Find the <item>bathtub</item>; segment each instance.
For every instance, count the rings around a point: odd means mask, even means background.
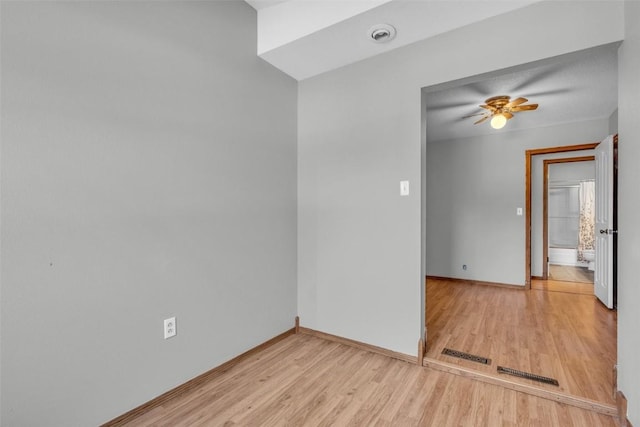
[[[588,265],[588,262],[582,261],[577,260],[577,248],[564,248],[550,247],[548,251],[549,263],[556,265],[575,266],[579,266],[583,267]]]

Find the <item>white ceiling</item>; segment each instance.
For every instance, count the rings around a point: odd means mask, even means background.
[[[541,0],[323,0],[245,0],[258,11],[258,55],[297,80],[302,80],[357,61],[485,19],[529,5]],[[395,39],[385,44],[374,43],[366,34],[372,26],[383,23],[392,24],[398,32]]]
[[[287,1],[289,0],[246,0],[247,4],[248,3],[257,10],[268,7],[276,5]]]
[[[258,55],[299,81],[468,24],[526,6],[539,0],[341,0],[245,0],[258,11]],[[427,89],[427,136],[429,141],[476,136],[495,132],[505,132],[591,119],[609,117],[617,106],[617,46],[605,46],[595,49],[454,82]],[[473,126],[474,119],[462,117],[482,111],[478,106],[487,98],[498,95],[522,96],[539,105],[537,110],[518,113],[501,131],[494,131],[487,122]],[[373,43],[367,36],[367,31],[372,25],[386,22],[397,29],[397,38],[386,44]]]

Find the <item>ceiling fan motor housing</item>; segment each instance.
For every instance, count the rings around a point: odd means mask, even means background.
[[[524,111],[529,111],[537,109],[538,104],[531,104],[521,105],[529,101],[525,98],[521,97],[511,100],[510,96],[501,95],[488,98],[483,105],[480,105],[480,107],[490,111],[484,113],[483,117],[473,124],[479,124],[490,118],[494,118],[499,115],[500,123],[496,122],[494,126],[494,120],[492,120],[492,127],[498,129],[504,126],[504,123],[508,120],[514,117],[513,113]]]
[[[494,107],[498,109],[502,109],[503,107],[509,103],[510,97],[508,96],[497,96],[489,98],[485,102],[486,104]]]

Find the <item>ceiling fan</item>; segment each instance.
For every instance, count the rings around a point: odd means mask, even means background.
[[[523,111],[529,111],[538,109],[538,104],[525,104],[528,100],[528,99],[521,97],[515,99],[511,101],[509,96],[496,96],[488,99],[479,107],[489,110],[484,112],[464,117],[466,118],[481,115],[483,116],[473,124],[479,124],[491,118],[491,126],[495,129],[499,129],[505,126],[507,120],[513,118],[515,113]]]

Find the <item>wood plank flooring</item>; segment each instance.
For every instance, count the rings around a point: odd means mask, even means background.
[[[589,283],[593,284],[594,280],[594,272],[589,270],[587,267],[567,266],[549,264],[549,279],[554,280],[561,281],[574,282]]]
[[[551,292],[559,292],[588,295],[593,296],[594,294],[594,287],[593,283],[584,283],[549,280],[537,280],[533,279],[531,285],[532,290],[546,291]]]
[[[595,426],[616,426],[614,418],[454,375],[445,373],[305,334],[296,334],[283,340],[259,353],[244,360],[219,376],[126,424],[131,427],[152,426],[397,426]]]
[[[498,365],[557,379],[560,387],[509,376],[512,380],[613,405],[613,367],[616,362],[616,312],[608,310],[592,295],[568,293],[557,283],[547,282],[529,291],[476,285],[429,279],[427,283],[427,317],[428,339],[426,356],[432,358],[497,376],[496,369]],[[493,359],[489,366],[440,354],[445,347]],[[552,288],[554,292],[539,289]]]

